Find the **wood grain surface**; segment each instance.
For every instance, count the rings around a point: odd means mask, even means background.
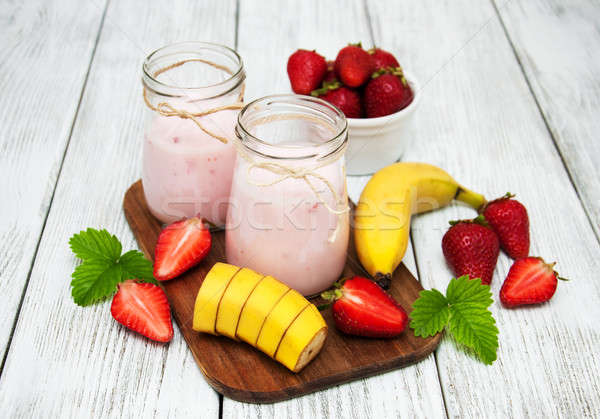
[[[599,292],[600,248],[591,226],[598,232],[597,96],[600,61],[597,53],[599,12],[597,1],[515,0],[441,2],[434,0],[231,1],[110,1],[102,24],[106,1],[51,0],[22,2],[2,0],[0,4],[0,149],[0,185],[5,196],[0,211],[0,349],[10,343],[0,370],[0,412],[7,417],[233,417],[245,418],[362,417],[597,417],[600,409],[600,361]],[[439,164],[464,183],[491,196],[512,190],[530,209],[533,253],[558,261],[557,270],[573,281],[561,285],[550,304],[518,310],[504,310],[496,302],[492,308],[500,329],[500,359],[491,367],[484,367],[445,337],[436,352],[415,365],[283,402],[265,405],[250,404],[219,397],[204,380],[178,328],[169,346],[152,344],[120,327],[110,317],[109,302],[81,310],[72,303],[69,291],[70,274],[77,263],[67,247],[68,236],[87,227],[107,227],[130,250],[136,244],[121,211],[122,195],[140,175],[140,156],[144,109],[140,97],[140,67],[144,57],[156,47],[183,40],[207,40],[237,47],[246,63],[249,98],[289,91],[284,62],[297,47],[314,48],[332,58],[341,46],[358,40],[390,49],[423,86],[423,97],[415,117],[415,140],[405,158]],[[472,216],[469,210],[457,206],[414,218],[411,248],[403,261],[426,288],[444,288],[451,274],[441,255],[440,241],[449,219]],[[511,262],[502,254],[491,289],[496,296]],[[355,200],[369,177],[348,178],[349,195]]]
[[[376,43],[399,51],[401,62],[419,77],[423,87],[420,107],[415,115],[416,139],[404,159],[429,162],[444,168],[462,183],[492,198],[511,190],[528,209],[531,227],[531,253],[557,262],[557,272],[573,281],[559,284],[556,294],[548,304],[511,310],[502,308],[497,295],[513,261],[501,253],[491,286],[495,301],[491,308],[500,332],[498,359],[492,366],[484,366],[445,337],[436,352],[446,408],[450,417],[570,417],[595,416],[600,406],[600,357],[593,354],[600,343],[600,327],[591,319],[600,318],[600,284],[597,280],[600,249],[585,213],[559,156],[492,4],[487,2],[458,1],[447,3],[432,0],[416,2],[373,1],[368,3]],[[414,217],[411,232],[421,282],[425,288],[444,289],[452,275],[442,255],[441,240],[450,220],[474,217],[473,210],[457,205]],[[499,9],[517,7],[517,2],[499,2]],[[387,30],[394,23],[399,30]],[[421,29],[429,21],[428,31]]]
[[[98,1],[96,6],[70,7],[63,11],[60,0],[36,0],[25,2],[0,2],[0,105],[0,173],[2,197],[0,208],[0,328],[0,360],[4,357],[18,313],[50,205],[58,176],[79,104],[80,98],[90,66],[105,7],[105,1]]]
[[[219,417],[220,398],[204,380],[178,330],[169,346],[156,344],[128,331],[113,320],[110,313],[110,301],[84,308],[74,305],[70,293],[70,276],[78,262],[68,247],[69,236],[87,227],[106,228],[120,239],[125,250],[135,248],[135,241],[122,212],[122,195],[141,174],[141,152],[146,109],[141,96],[141,65],[146,55],[167,43],[195,39],[234,44],[236,5],[234,0],[215,3],[188,1],[110,1],[88,79],[47,220],[12,341],[0,379],[0,417],[166,417],[197,416],[200,399],[203,417]],[[61,31],[70,31],[71,22],[64,19],[81,8],[87,13],[97,12],[96,2],[83,3],[62,0],[62,6],[52,12]],[[61,112],[58,105],[44,105],[44,113]],[[71,90],[66,80],[63,86],[55,86],[55,95],[62,95],[61,88]],[[37,182],[47,182],[45,177],[31,174]],[[62,44],[56,48],[69,49]]]
[[[409,329],[396,339],[372,339],[349,336],[338,332],[334,324],[330,308],[322,312],[329,329],[326,343],[317,357],[299,373],[295,374],[259,351],[244,343],[234,341],[225,337],[195,332],[192,327],[195,299],[204,277],[216,262],[227,262],[225,255],[225,231],[213,232],[211,252],[198,266],[176,279],[162,283],[170,303],[173,315],[199,366],[209,383],[218,391],[228,397],[240,401],[259,403],[270,403],[295,397],[347,382],[377,374],[414,363],[428,356],[438,345],[441,334],[426,339],[414,336]],[[163,224],[151,215],[146,203],[141,181],[137,181],[125,194],[123,205],[124,213],[141,249],[149,259],[153,259],[155,246]],[[394,273],[389,292],[396,301],[409,312],[422,287],[402,264]],[[354,245],[351,239],[345,268],[342,277],[366,274],[358,261]],[[315,303],[323,303],[319,298]]]
[[[548,128],[568,170],[598,238],[600,239],[600,143],[598,136],[600,129],[600,61],[597,54],[600,49],[600,33],[598,26],[600,3],[592,0],[579,0],[567,2],[556,0],[519,0],[500,8],[499,12],[509,38],[529,83]],[[501,5],[501,0],[495,0],[497,5]]]

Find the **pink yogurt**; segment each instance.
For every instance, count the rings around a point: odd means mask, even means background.
[[[349,238],[349,212],[339,216],[329,211],[317,197],[305,180],[297,178],[291,178],[269,185],[281,176],[265,169],[255,167],[248,172],[249,163],[240,155],[237,160],[232,183],[229,210],[226,227],[226,254],[228,263],[249,268],[266,275],[271,275],[305,295],[314,295],[330,287],[341,276],[346,261]],[[328,180],[334,188],[341,202],[348,202],[344,168],[344,156],[336,160],[325,166],[315,169],[315,173]],[[308,177],[322,198],[331,208],[336,208],[336,203],[328,188],[317,177]],[[257,158],[257,162],[271,161]]]
[[[175,117],[165,117],[158,114],[154,114],[144,138],[143,151],[143,171],[142,180],[147,203],[153,215],[163,222],[170,223],[184,217],[198,216],[216,225],[224,225],[226,218],[228,201],[236,152],[230,141],[224,144],[200,129],[192,120]],[[233,138],[238,111],[225,110],[197,119],[211,132],[229,139]]]

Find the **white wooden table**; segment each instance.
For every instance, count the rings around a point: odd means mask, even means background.
[[[469,0],[263,1],[31,0],[25,2],[5,0],[0,2],[0,180],[2,198],[0,212],[0,416],[5,417],[329,417],[563,417],[600,416],[600,36],[600,4],[592,0]],[[345,43],[362,40],[364,46],[379,45],[396,53],[404,67],[419,77],[423,95],[416,118],[417,135],[404,160],[426,161],[446,168],[454,177],[493,198],[511,190],[529,208],[533,254],[558,261],[557,269],[572,282],[561,284],[550,304],[509,311],[496,302],[491,306],[501,334],[498,361],[485,367],[445,338],[435,354],[414,366],[273,405],[249,405],[222,398],[207,385],[177,329],[170,345],[154,344],[120,327],[110,316],[109,302],[82,309],[71,301],[69,281],[76,262],[66,243],[72,234],[89,226],[106,228],[120,238],[127,250],[136,246],[121,209],[124,191],[139,177],[143,109],[140,80],[142,59],[156,47],[182,40],[206,40],[234,46],[246,62],[248,98],[290,91],[285,71],[287,56],[298,47],[314,48],[332,58]],[[412,245],[404,261],[426,288],[444,289],[451,275],[442,256],[440,242],[448,220],[472,214],[463,208],[452,207],[413,219]],[[491,289],[496,297],[512,261],[501,254]],[[350,194],[356,200],[367,178],[348,178]]]

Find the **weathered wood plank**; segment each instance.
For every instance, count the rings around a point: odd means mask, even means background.
[[[600,239],[600,144],[597,137],[600,130],[600,58],[597,54],[600,49],[600,33],[597,28],[600,17],[600,4],[587,0],[572,1],[567,3],[556,0],[518,1],[499,8],[499,12],[508,32],[508,36],[516,52],[547,123],[592,223],[596,236]]]
[[[66,243],[72,234],[89,226],[106,228],[122,240],[125,250],[136,246],[122,211],[123,195],[131,183],[140,177],[143,118],[145,110],[141,95],[141,64],[146,54],[163,45],[177,41],[200,39],[234,45],[236,1],[207,3],[191,1],[173,3],[169,1],[149,2],[140,0],[110,3],[91,72],[55,195],[0,384],[0,409],[6,417],[100,417],[115,416],[138,417],[162,416],[217,417],[219,409],[218,396],[205,382],[179,332],[169,345],[155,344],[124,329],[111,318],[109,302],[86,308],[78,308],[70,298],[70,274],[77,263]],[[48,105],[47,113],[62,115],[61,105]],[[71,4],[73,10],[89,7]]]
[[[556,295],[550,303],[536,307],[508,310],[497,301],[491,306],[500,331],[499,359],[492,367],[482,365],[445,338],[436,354],[449,417],[485,417],[490,415],[522,417],[575,417],[596,415],[600,407],[600,358],[596,349],[600,343],[599,309],[600,283],[596,281],[600,248],[538,110],[491,3],[463,1],[449,3],[430,0],[414,2],[372,1],[368,3],[376,42],[399,52],[399,58],[406,68],[418,76],[423,86],[420,108],[416,114],[417,138],[404,159],[429,162],[445,168],[462,182],[493,197],[510,190],[527,206],[531,220],[532,254],[558,261],[557,270],[573,282],[560,284]],[[475,214],[466,208],[456,206],[440,211],[415,217],[411,234],[423,286],[444,290],[451,276],[442,254],[440,245],[448,220],[471,217]],[[491,289],[496,298],[511,261],[501,254]],[[540,35],[553,28],[539,26]]]
[[[367,47],[371,41],[363,2],[357,1],[349,3],[337,1],[329,2],[307,1],[294,3],[294,7],[281,7],[279,2],[245,1],[240,3],[238,42],[238,50],[245,61],[248,72],[247,98],[251,99],[273,93],[291,92],[286,72],[287,57],[298,48],[314,49],[332,60],[340,48],[348,43],[362,41]],[[325,391],[284,402],[267,405],[254,405],[241,403],[225,398],[223,408],[223,417],[275,417],[279,418],[320,417],[444,417],[445,413],[434,357],[430,356],[419,364],[375,377],[336,387]],[[368,178],[348,178],[349,195],[356,200]],[[410,270],[416,275],[410,248],[405,262]]]
[[[3,197],[0,213],[0,289],[0,361],[4,357],[44,223],[86,76],[102,18],[105,2],[100,0],[97,6],[73,7],[69,2],[57,1],[3,2],[0,11],[0,91],[0,175]]]

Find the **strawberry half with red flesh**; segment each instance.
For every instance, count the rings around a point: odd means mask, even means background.
[[[204,225],[201,219],[195,217],[175,222],[163,229],[159,236],[155,249],[154,276],[157,280],[162,281],[168,280],[176,277],[198,264],[208,253],[211,247],[211,237],[209,229]]]
[[[336,106],[344,113],[347,118],[360,118],[362,115],[362,105],[360,96],[358,92],[341,85],[340,83],[336,81],[329,82],[325,81],[322,88],[314,90],[311,95],[319,97]]]
[[[395,113],[409,105],[412,101],[414,96],[412,90],[401,72],[395,70],[396,74],[388,73],[387,72],[377,76],[369,81],[364,90],[363,97],[364,107],[367,118],[381,117]]]
[[[464,220],[455,222],[451,222],[452,225],[442,238],[442,247],[443,253],[449,265],[457,277],[467,275],[472,279],[476,278],[480,278],[482,283],[489,285],[491,282],[499,253],[499,241],[497,236],[493,230],[486,225],[483,217],[478,217],[473,220]]]
[[[341,49],[338,54],[335,61],[334,68],[339,80],[349,87],[359,87],[368,81],[375,69],[372,56],[358,45],[350,45]]]
[[[511,267],[500,291],[500,299],[504,306],[509,307],[513,307],[522,305],[542,303],[551,299],[555,292],[557,287],[557,279],[563,280],[553,269],[555,263],[547,264],[542,258],[536,257],[526,257],[515,261]]]
[[[375,70],[400,67],[400,65],[394,55],[387,51],[378,48],[374,48],[367,51],[371,54],[375,66]]]
[[[504,197],[491,201],[483,208],[482,213],[489,224],[495,231],[498,235],[502,249],[513,259],[520,259],[528,256],[530,245],[529,220],[526,208],[519,201],[512,199],[514,195],[507,193]]]
[[[287,71],[291,84],[292,89],[295,93],[307,95],[313,90],[319,87],[327,71],[327,64],[324,57],[313,51],[299,49],[289,57],[287,65]]]
[[[333,316],[336,326],[342,332],[353,335],[377,338],[389,338],[397,336],[403,332],[408,322],[408,316],[404,309],[388,294],[378,285],[367,278],[356,276],[339,284],[332,290],[326,291],[321,296],[327,300],[334,301],[332,308]]]
[[[118,285],[118,291],[113,298],[111,309],[111,313],[114,319],[126,327],[145,336],[150,339],[161,342],[167,342],[171,340],[173,336],[173,331],[170,308],[167,298],[163,290],[159,286],[149,283],[139,283],[134,280],[128,280]]]

